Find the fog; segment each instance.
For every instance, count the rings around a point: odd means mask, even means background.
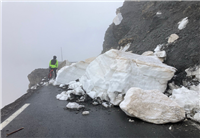
[[[62,47],[63,60],[74,61],[80,61],[92,57],[98,56],[102,51],[105,32],[113,20],[116,15],[116,9],[122,6],[123,2],[2,2],[2,103],[1,108],[14,101],[27,92],[29,82],[27,76],[32,71],[37,68],[48,68],[49,62],[55,54],[59,62],[61,59],[61,49]]]

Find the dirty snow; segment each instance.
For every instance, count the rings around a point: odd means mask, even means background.
[[[168,39],[168,43],[172,43],[178,39],[180,37],[176,34],[171,34]]]

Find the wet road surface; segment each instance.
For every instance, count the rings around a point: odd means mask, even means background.
[[[60,137],[67,138],[157,138],[179,138],[195,138],[200,137],[200,130],[198,129],[199,125],[189,120],[173,124],[157,125],[145,122],[136,118],[132,118],[127,116],[119,107],[106,108],[100,105],[95,106],[90,103],[81,103],[85,105],[85,109],[81,109],[80,111],[69,110],[65,108],[68,102],[66,101],[60,101],[56,99],[56,95],[61,93],[63,90],[60,88],[49,85],[50,86],[44,86],[38,90],[37,90],[27,99],[22,102],[19,106],[19,108],[25,104],[30,102],[30,105],[1,131],[1,137],[5,138],[7,134],[23,127],[25,128],[7,137],[12,138],[62,138]],[[14,111],[11,111],[8,115],[3,117],[2,120],[3,121],[9,117]],[[86,111],[90,111],[90,115],[82,115],[82,111]],[[133,122],[129,122],[129,118],[135,121]],[[15,111],[18,109],[16,107]]]

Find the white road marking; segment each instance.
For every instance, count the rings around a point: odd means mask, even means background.
[[[0,124],[0,130],[1,130],[6,126],[15,118],[24,110],[31,104],[28,103],[24,105],[18,110],[14,113],[8,118],[3,122]]]

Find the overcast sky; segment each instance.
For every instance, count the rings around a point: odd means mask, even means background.
[[[116,9],[122,6],[124,2],[116,2],[3,2],[2,5],[2,59],[2,76],[3,88],[2,92],[3,96],[3,105],[8,104],[7,99],[16,99],[20,93],[25,93],[28,88],[28,82],[27,75],[36,68],[48,68],[48,62],[52,59],[53,55],[57,55],[59,62],[61,59],[61,48],[62,46],[63,59],[71,61],[80,61],[88,58],[97,56],[101,53],[105,32],[113,20],[116,15]]]

